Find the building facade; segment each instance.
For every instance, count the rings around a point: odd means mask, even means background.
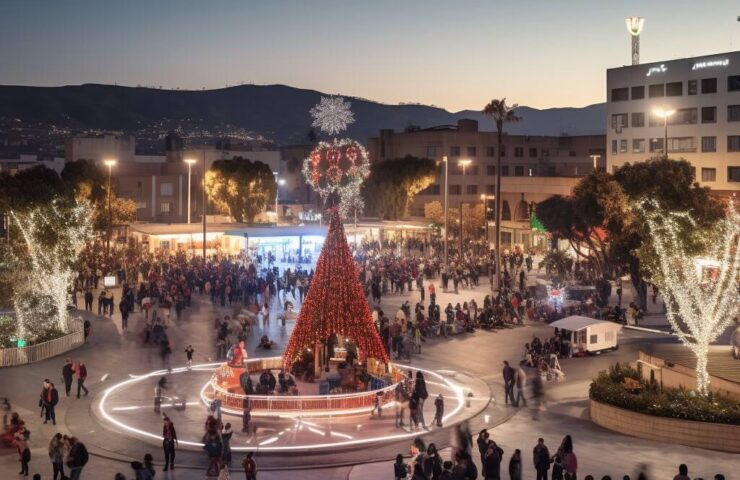
[[[540,136],[504,135],[502,152],[502,242],[504,246],[521,245],[527,248],[541,245],[543,238],[536,239],[530,227],[530,214],[535,204],[557,194],[566,195],[570,194],[578,179],[598,168],[606,168],[605,135],[575,136]],[[448,158],[448,208],[458,208],[460,204],[475,204],[495,196],[497,133],[478,131],[478,121],[463,119],[455,126],[445,126],[402,132],[381,129],[380,136],[369,139],[368,148],[371,162],[400,159],[408,155],[439,160],[440,168],[436,182],[416,197],[411,207],[411,216],[423,217],[425,204],[434,201],[444,202],[444,157]],[[462,159],[471,161],[464,167],[459,163]],[[488,208],[493,208],[493,200],[489,200]]]
[[[721,54],[607,69],[607,160],[609,172],[622,164],[639,162],[651,157],[664,155],[667,135],[667,153],[670,158],[684,158],[694,166],[696,179],[700,184],[721,192],[740,191],[740,51]]]
[[[135,150],[136,144],[134,136],[125,135],[121,136],[105,134],[107,135],[74,137],[67,139],[65,146],[65,158],[67,162],[70,162],[83,159],[98,162],[108,159],[114,159],[120,162],[133,162],[135,159]]]

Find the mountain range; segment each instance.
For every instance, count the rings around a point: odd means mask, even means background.
[[[75,130],[108,130],[134,132],[151,125],[176,122],[195,122],[205,130],[217,125],[228,125],[259,134],[280,144],[300,143],[306,140],[312,121],[309,110],[320,101],[321,92],[282,85],[244,85],[212,90],[174,90],[94,84],[54,87],[0,86],[0,118],[19,119],[25,123],[37,123]],[[493,122],[478,111],[468,110],[452,112],[437,107],[413,104],[390,105],[359,98],[345,97],[351,104],[356,121],[349,128],[346,135],[364,142],[370,137],[377,136],[380,129],[402,130],[410,126],[425,128],[442,125],[453,125],[461,118],[477,119],[481,130],[496,130]],[[537,109],[523,106],[517,110],[523,121],[506,126],[507,133],[534,135],[580,135],[605,133],[605,104],[601,103],[579,108],[561,108]]]

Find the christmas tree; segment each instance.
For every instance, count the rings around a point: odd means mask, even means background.
[[[317,343],[324,344],[334,333],[338,337],[351,339],[358,347],[360,359],[373,358],[384,363],[389,361],[378,332],[373,323],[370,309],[362,287],[359,281],[359,273],[348,245],[338,209],[334,208],[330,211],[331,218],[329,231],[317,264],[314,276],[283,357],[285,367],[288,371],[291,366],[307,348],[313,349]]]

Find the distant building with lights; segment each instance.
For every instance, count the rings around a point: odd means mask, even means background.
[[[502,160],[502,244],[507,248],[517,244],[526,247],[546,247],[546,237],[531,229],[530,216],[535,204],[557,194],[569,195],[579,178],[593,171],[595,167],[606,168],[605,135],[571,136],[534,136],[505,134],[503,139]],[[401,159],[407,155],[441,161],[445,155],[449,161],[448,182],[449,208],[459,208],[460,203],[468,205],[482,202],[481,195],[492,197],[495,193],[497,133],[489,131],[479,131],[477,120],[462,119],[455,125],[443,126],[399,132],[381,129],[379,137],[369,138],[368,149],[371,163],[386,160]],[[412,217],[423,217],[425,204],[434,201],[444,204],[444,169],[441,162],[439,173],[434,184],[416,196],[411,208]],[[464,170],[458,163],[462,159],[471,160]],[[492,210],[494,201],[490,199],[488,207]],[[492,220],[488,226],[493,229]]]
[[[685,158],[694,165],[696,181],[720,192],[737,192],[740,188],[740,51],[607,69],[607,162],[609,171],[628,162],[633,163],[664,153],[665,134],[664,119],[659,112],[667,112],[667,146],[669,158]]]

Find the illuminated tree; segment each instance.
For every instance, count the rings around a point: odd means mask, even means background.
[[[333,334],[350,339],[357,344],[361,359],[372,358],[387,363],[388,358],[378,332],[372,321],[372,315],[359,278],[359,272],[353,259],[337,209],[332,209],[330,228],[305,300],[283,356],[284,365],[287,371],[307,347],[313,349],[317,343],[324,344]]]
[[[407,156],[402,158],[383,161],[373,164],[368,178],[363,188],[363,194],[368,210],[382,218],[394,220],[408,215],[410,207],[416,195],[434,183],[438,174],[438,168],[434,160]]]
[[[206,176],[206,190],[209,200],[219,212],[228,214],[238,222],[252,222],[255,216],[265,209],[268,202],[274,202],[277,186],[275,177],[268,165],[259,161],[252,161],[238,157],[232,159],[214,161]]]
[[[645,219],[652,238],[652,245],[657,256],[654,269],[654,280],[663,290],[668,318],[678,337],[696,355],[696,371],[697,391],[707,395],[710,381],[707,365],[709,344],[725,331],[738,311],[738,277],[740,273],[740,218],[734,205],[730,204],[726,215],[713,228],[706,230],[695,228],[692,234],[705,244],[705,251],[701,258],[697,256],[687,247],[695,239],[686,239],[686,232],[696,225],[694,218],[686,212],[666,212],[655,200],[647,200],[639,204],[638,210]]]
[[[92,232],[90,211],[87,203],[81,203],[67,206],[57,199],[48,205],[35,207],[24,212],[18,211],[11,211],[12,220],[20,232],[24,247],[23,252],[17,255],[17,270],[23,274],[18,276],[20,281],[16,284],[13,301],[19,321],[19,335],[22,337],[28,333],[38,333],[46,327],[54,327],[63,332],[68,331],[68,318],[67,307],[69,299],[69,290],[76,275],[74,264]]]

